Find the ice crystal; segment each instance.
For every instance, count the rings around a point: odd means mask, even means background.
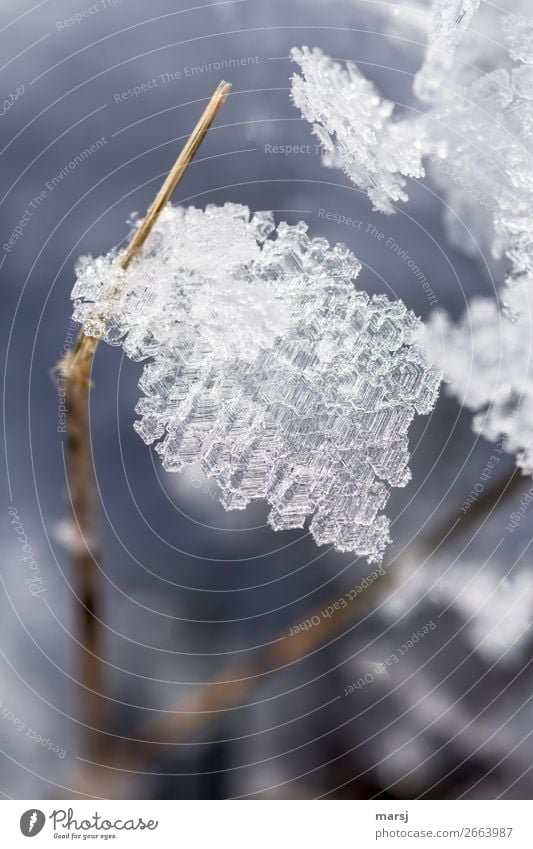
[[[521,15],[510,13],[503,18],[503,27],[511,56],[515,61],[519,61],[533,66],[533,22],[525,18]],[[519,7],[524,4],[517,3]]]
[[[434,354],[437,333],[442,338],[441,361],[452,393],[476,413],[473,428],[494,442],[503,436],[506,449],[517,455],[517,464],[526,474],[533,474],[533,377],[531,358],[533,319],[531,282],[533,278],[533,70],[529,63],[533,58],[533,28],[523,17],[513,14],[496,15],[493,10],[491,25],[504,30],[510,51],[506,67],[492,70],[454,92],[442,89],[429,115],[427,137],[440,154],[433,159],[431,175],[446,196],[448,233],[453,244],[474,254],[488,249],[497,257],[506,256],[510,263],[501,299],[504,309],[493,299],[476,299],[455,328],[443,315],[432,322],[433,342],[430,347]],[[519,10],[521,3],[512,4]]]
[[[525,8],[521,0],[513,0],[509,13],[475,0],[434,0],[425,60],[415,82],[415,91],[432,105],[422,117],[394,119],[394,104],[380,97],[375,88],[351,62],[344,68],[318,51],[293,49],[292,56],[301,66],[305,76],[293,76],[293,100],[321,140],[327,153],[326,164],[342,168],[354,183],[366,191],[378,210],[394,212],[393,201],[406,200],[404,176],[424,177],[423,159],[428,163],[431,176],[446,197],[445,216],[451,243],[470,253],[489,248],[497,257],[507,254],[512,261],[514,276],[532,272],[533,192],[532,174],[533,130],[533,24],[517,12]],[[474,16],[486,35],[470,42],[452,68],[453,51],[460,45]],[[503,32],[508,50],[496,48]],[[476,64],[485,69],[486,73],[476,70]]]
[[[452,244],[472,254],[489,248],[497,258],[506,254],[512,262],[512,278],[533,273],[533,172],[531,167],[533,151],[533,52],[533,26],[519,13],[524,7],[522,0],[513,0],[506,11],[483,3],[476,18],[486,38],[474,40],[464,49],[447,85],[432,87],[432,107],[426,117],[425,154],[431,158],[430,174],[446,197],[445,219]],[[476,10],[476,2],[462,4],[461,34]],[[444,4],[451,22],[456,4],[449,0]],[[475,67],[486,69],[484,74]],[[492,48],[501,43],[501,49]]]
[[[447,345],[445,369],[452,391],[476,412],[473,426],[490,440],[506,434],[507,449],[517,453],[517,462],[523,470],[533,474],[532,447],[528,432],[533,424],[533,385],[530,352],[532,313],[527,304],[528,282],[533,280],[533,32],[530,9],[524,0],[512,0],[504,9],[474,0],[433,0],[426,56],[413,88],[431,107],[421,116],[394,120],[392,103],[382,100],[353,64],[344,69],[319,53],[292,51],[304,69],[304,79],[293,80],[293,100],[318,133],[331,139],[329,164],[343,168],[355,184],[363,188],[381,211],[393,212],[391,200],[404,199],[402,175],[422,176],[422,160],[444,198],[443,210],[450,243],[474,256],[487,251],[497,258],[507,257],[510,263],[501,300],[511,312],[504,318],[496,301],[475,301],[470,312],[455,329],[446,318],[440,317],[440,330]],[[417,151],[408,168],[396,151]],[[471,375],[464,367],[464,357],[471,352]],[[470,25],[474,18],[481,37]]]
[[[323,146],[326,164],[341,168],[355,184],[367,192],[376,209],[386,213],[394,212],[393,202],[407,200],[404,177],[423,177],[421,130],[417,122],[395,120],[392,115],[394,107],[392,103],[381,98],[373,84],[364,77],[353,63],[347,62],[345,68],[325,55],[318,49],[305,48],[292,50],[291,57],[302,68],[303,76],[295,74],[292,79],[292,99],[304,116],[313,126],[313,131]]]
[[[432,176],[445,193],[449,209],[446,217],[452,242],[463,249],[475,244],[478,251],[489,247],[497,257],[506,254],[511,259],[514,275],[533,274],[533,170],[531,166],[533,151],[533,70],[520,65],[510,71],[499,70],[483,76],[466,90],[442,98],[432,113],[432,123],[428,133],[438,145],[437,135],[442,136],[440,158],[435,158],[431,170]]]
[[[431,103],[443,84],[453,64],[454,54],[480,4],[480,0],[433,0],[431,22],[424,62],[415,79],[414,88],[415,92],[420,99]]]
[[[501,439],[504,448],[517,456],[517,464],[525,474],[533,474],[533,291],[530,279],[513,285],[507,292],[507,306],[516,317],[513,321],[494,299],[486,298],[474,299],[461,320],[454,325],[444,313],[436,313],[422,334],[429,356],[442,368],[451,392],[466,406],[475,412],[474,429],[489,440],[495,442]]]
[[[304,71],[304,78],[293,76],[293,99],[322,141],[327,154],[326,164],[343,169],[353,182],[367,192],[375,207],[384,212],[394,212],[392,201],[407,200],[403,176],[420,177],[424,175],[423,158],[427,158],[432,179],[446,196],[445,215],[448,231],[453,244],[470,253],[489,247],[497,257],[505,253],[512,259],[514,274],[530,273],[533,241],[533,185],[531,164],[533,152],[533,69],[522,64],[508,70],[498,69],[464,85],[457,79],[452,87],[441,88],[431,110],[423,117],[394,120],[392,103],[379,97],[373,85],[350,63],[346,70],[317,51],[307,51],[292,51]]]
[[[300,528],[311,515],[310,531],[318,544],[329,544],[379,562],[389,538],[389,522],[382,512],[392,486],[404,486],[409,479],[407,430],[415,414],[431,411],[438,390],[439,375],[413,340],[421,322],[400,302],[358,291],[353,284],[361,265],[346,247],[308,236],[306,224],[275,226],[270,212],[251,215],[247,207],[227,203],[224,207],[190,208],[166,207],[137,262],[121,273],[116,253],[79,262],[74,290],[75,317],[88,333],[120,346],[134,360],[148,359],[139,384],[144,394],[137,407],[136,430],[147,443],[156,442],[165,468],[174,472],[196,462],[219,484],[225,509],[242,509],[253,499],[266,499],[271,507],[269,522],[274,529]]]

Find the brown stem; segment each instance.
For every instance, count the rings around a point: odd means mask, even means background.
[[[98,537],[96,521],[96,490],[91,455],[88,413],[92,361],[99,341],[80,332],[73,348],[57,366],[56,373],[65,383],[67,422],[68,482],[74,520],[74,569],[80,606],[80,681],[83,688],[81,720],[86,726],[86,753],[98,753],[99,729],[106,730],[103,673],[101,661],[102,652],[101,637],[98,625],[101,614],[101,602],[98,577],[98,555],[95,547]],[[231,85],[222,81],[217,88],[147,213],[121,258],[121,266],[125,270],[142,248],[159,215],[192,161],[230,90]]]
[[[81,720],[85,725],[85,748],[90,751],[97,749],[98,729],[103,728],[104,704],[101,695],[103,691],[103,670],[99,659],[102,653],[101,636],[99,625],[101,614],[101,602],[99,590],[98,569],[99,554],[96,548],[95,486],[92,469],[88,420],[88,391],[82,384],[66,379],[67,436],[68,478],[69,492],[74,521],[74,571],[76,583],[76,592],[79,599],[79,640],[82,648],[79,657],[79,679],[83,688],[81,695],[82,705]]]
[[[197,152],[219,110],[224,103],[232,86],[223,81],[219,85],[212,97],[160,190],[149,209],[142,223],[132,239],[121,260],[122,269],[126,270],[131,261],[141,249],[164,206],[168,203],[174,191]]]

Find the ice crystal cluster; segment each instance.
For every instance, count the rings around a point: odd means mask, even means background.
[[[472,300],[466,313],[458,323],[454,323],[442,312],[436,313],[422,333],[425,338],[428,352],[434,362],[439,362],[451,392],[468,408],[476,412],[473,421],[473,428],[488,439],[495,442],[501,439],[503,447],[516,456],[518,466],[526,474],[533,474],[533,288],[530,281],[513,284],[508,293],[508,306],[514,311],[519,311],[519,318],[512,321],[493,298],[479,298]]]
[[[443,352],[441,361],[451,392],[475,413],[473,428],[492,442],[502,438],[506,449],[516,455],[517,465],[525,473],[533,475],[533,361],[531,356],[533,335],[533,112],[533,28],[520,15],[504,14],[499,21],[509,52],[505,66],[481,75],[467,86],[441,90],[430,112],[432,123],[427,135],[437,143],[441,125],[448,130],[441,143],[441,158],[435,157],[430,168],[432,177],[447,198],[446,221],[451,242],[475,255],[488,250],[497,258],[505,256],[510,264],[500,299],[478,299],[472,302],[457,326],[441,315],[430,323],[428,350]],[[464,357],[459,365],[459,350]]]
[[[309,529],[318,544],[329,544],[379,562],[389,538],[389,522],[382,512],[392,486],[404,486],[409,479],[407,431],[415,413],[429,413],[435,401],[440,376],[414,341],[421,322],[400,302],[358,291],[353,284],[361,265],[344,245],[330,246],[324,238],[308,238],[306,224],[275,226],[270,212],[251,215],[248,207],[229,204],[204,210],[167,206],[153,230],[139,259],[123,274],[116,254],[80,260],[74,289],[75,317],[89,333],[121,347],[132,360],[148,360],[139,383],[144,395],[137,407],[136,429],[146,443],[156,442],[165,468],[174,472],[197,462],[220,486],[222,504],[228,509],[242,509],[253,499],[266,499],[271,507],[269,522],[274,529],[299,528],[312,516]]]
[[[393,103],[384,99],[352,62],[344,67],[325,56],[320,50],[294,49],[291,55],[303,71],[292,78],[292,98],[326,149],[325,165],[342,168],[354,183],[367,192],[374,205],[383,212],[394,212],[393,202],[407,200],[405,177],[418,178],[424,176],[424,160],[428,165],[432,177],[446,197],[446,219],[453,242],[471,252],[473,243],[491,248],[498,257],[506,253],[513,263],[513,274],[531,270],[532,237],[533,69],[533,23],[518,13],[526,8],[522,0],[513,0],[505,11],[477,0],[433,0],[425,58],[414,84],[415,93],[429,104],[429,110],[417,117],[397,117]],[[476,39],[469,30],[469,24],[476,22],[484,36]]]
[[[479,78],[464,93],[448,92],[442,95],[431,114],[432,123],[427,134],[438,144],[442,126],[449,128],[447,135],[441,142],[441,156],[434,158],[431,172],[434,179],[445,194],[449,209],[446,215],[450,237],[459,248],[489,249],[498,257],[506,254],[511,261],[513,276],[533,273],[533,67],[518,65],[509,69],[499,69]]]
[[[441,349],[440,360],[452,391],[477,414],[473,426],[489,440],[503,436],[509,451],[516,453],[519,467],[533,474],[530,439],[533,403],[533,363],[530,353],[533,325],[530,305],[533,274],[533,15],[527,0],[511,0],[502,7],[473,0],[432,0],[429,21],[424,20],[427,44],[425,57],[414,83],[414,93],[426,103],[426,111],[415,117],[396,117],[391,103],[384,100],[353,64],[344,68],[317,51],[293,50],[292,55],[303,71],[293,77],[293,101],[333,151],[324,164],[342,168],[355,184],[365,190],[376,207],[385,212],[394,211],[393,201],[406,201],[405,177],[422,177],[424,164],[443,198],[445,223],[451,244],[475,256],[487,251],[497,258],[506,258],[509,264],[500,300],[476,301],[456,328],[443,316],[431,323],[428,354]],[[459,350],[469,362],[460,364]]]
[[[414,89],[420,99],[431,103],[438,92],[446,81],[447,76],[452,68],[455,51],[460,44],[469,25],[480,4],[480,0],[434,0],[432,7],[426,52],[424,62],[415,80]]]
[[[353,63],[347,63],[345,68],[325,55],[318,49],[310,50],[306,47],[292,50],[291,57],[302,69],[303,77],[295,73],[292,82],[292,99],[304,116],[313,126],[313,131],[323,146],[326,165],[342,168],[353,182],[367,192],[376,209],[386,213],[394,212],[393,202],[407,199],[404,176],[421,177],[424,173],[422,165],[422,146],[416,122],[392,120],[393,104],[380,98],[373,84],[364,77]]]

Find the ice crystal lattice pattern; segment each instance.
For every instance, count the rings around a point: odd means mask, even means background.
[[[302,528],[310,515],[314,540],[379,561],[389,538],[389,520],[382,514],[391,486],[404,486],[409,479],[407,431],[415,413],[429,413],[435,401],[439,375],[412,340],[420,322],[401,302],[357,291],[354,282],[361,265],[345,246],[330,246],[324,238],[309,239],[306,224],[274,226],[270,212],[251,216],[247,207],[228,204],[205,209],[167,207],[153,231],[140,260],[121,273],[116,254],[80,261],[74,290],[75,316],[87,332],[119,345],[134,361],[149,358],[139,384],[145,396],[138,402],[136,430],[147,443],[155,442],[166,470],[180,471],[185,464],[201,462],[206,473],[217,480],[226,509],[242,509],[253,499],[266,499],[271,505],[269,522],[274,529]]]

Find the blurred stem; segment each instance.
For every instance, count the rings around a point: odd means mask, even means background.
[[[97,541],[99,537],[96,519],[96,489],[92,461],[89,425],[89,398],[92,362],[98,343],[97,339],[80,332],[72,351],[57,365],[57,372],[65,381],[67,417],[68,482],[74,520],[74,571],[77,584],[80,641],[82,648],[80,659],[80,681],[83,691],[81,719],[86,729],[86,754],[98,752],[100,735],[107,727],[104,693],[105,689],[102,665],[102,636],[100,632],[101,596],[98,575]],[[158,218],[197,152],[219,110],[229,94],[231,85],[222,81],[215,91],[141,224],[133,236],[119,262],[125,271],[139,253]]]
[[[111,743],[99,761],[87,763],[84,784],[86,792],[92,792],[103,780],[110,791],[132,771],[138,771],[179,744],[199,735],[224,712],[240,706],[245,698],[270,675],[306,658],[311,653],[320,649],[329,640],[346,634],[354,625],[354,620],[370,610],[374,603],[380,600],[389,588],[400,563],[393,560],[388,566],[385,575],[374,581],[363,594],[328,618],[320,614],[328,604],[323,604],[319,610],[314,609],[300,617],[301,622],[318,616],[320,622],[308,630],[289,636],[286,630],[278,635],[278,640],[254,653],[248,662],[229,667],[209,682],[199,687],[170,710],[140,728],[133,739]],[[500,506],[524,486],[528,479],[515,470],[510,476],[486,489],[467,513],[451,518],[422,541],[423,548],[432,551],[436,547],[448,542],[486,518],[494,508]],[[412,553],[419,559],[419,540],[402,553],[401,562],[409,562]],[[337,597],[329,602],[329,606],[338,601]]]
[[[516,467],[510,476],[495,482],[491,487],[485,488],[477,500],[470,505],[467,511],[459,515],[455,515],[448,519],[422,539],[422,543],[425,550],[432,551],[438,548],[444,543],[448,543],[478,524],[491,515],[492,511],[500,506],[522,488],[528,480]]]
[[[354,613],[360,614],[371,606],[371,602],[379,596],[390,579],[386,575],[376,579],[363,594],[330,617],[320,615],[326,604],[302,617],[301,621],[318,616],[320,624],[291,635],[285,630],[274,642],[255,652],[248,661],[228,667],[213,679],[195,690],[172,709],[158,714],[154,720],[145,724],[126,740],[111,740],[97,761],[87,760],[78,786],[80,795],[97,792],[97,787],[106,787],[109,794],[124,795],[124,788],[121,783],[142,770],[150,762],[164,755],[175,746],[201,735],[207,726],[219,719],[224,712],[241,706],[245,698],[270,675],[278,672],[300,661],[321,648],[327,639],[337,637],[344,627],[353,626]]]

